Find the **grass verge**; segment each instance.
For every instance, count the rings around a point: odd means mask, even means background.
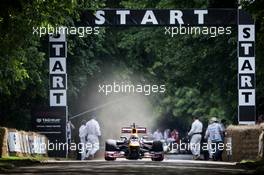
[[[0,172],[7,171],[8,169],[12,169],[19,166],[27,166],[37,164],[39,164],[41,161],[49,159],[47,158],[42,156],[26,157],[21,157],[9,156],[11,157],[6,157],[0,158]]]

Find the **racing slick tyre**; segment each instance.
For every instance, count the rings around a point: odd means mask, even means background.
[[[152,150],[155,152],[163,152],[163,143],[160,141],[153,141]]]
[[[117,151],[116,141],[114,140],[106,140],[105,145],[105,151]]]
[[[117,159],[114,157],[109,157],[107,154],[108,151],[112,151],[110,152],[115,151],[117,150],[116,145],[116,141],[114,140],[107,140],[105,143],[105,160],[108,161],[113,161]]]
[[[164,157],[163,143],[159,141],[154,141],[152,147],[152,151],[154,152],[155,156],[156,157],[152,157],[151,160],[154,161],[163,161]]]

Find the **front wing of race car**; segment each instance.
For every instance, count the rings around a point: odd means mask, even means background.
[[[118,158],[128,158],[126,157],[124,152],[114,151],[105,151],[105,160],[109,160],[108,161],[112,160],[116,160]],[[164,153],[162,152],[146,152],[143,157],[140,158],[151,158],[151,160],[156,161],[162,161],[164,158]]]
[[[141,145],[140,150],[139,148],[138,156],[133,156],[133,157],[128,154],[128,152],[130,152],[129,148],[125,146],[125,143],[121,144],[117,141],[109,140],[106,142],[105,153],[105,160],[111,161],[109,160],[115,160],[118,158],[122,158],[131,159],[135,160],[145,158],[151,158],[152,161],[162,161],[164,158],[164,154],[162,144],[160,141],[155,141],[149,142],[147,143],[148,147]]]

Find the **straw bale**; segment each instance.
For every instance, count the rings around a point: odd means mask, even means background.
[[[7,136],[8,131],[7,128],[3,127],[0,127],[0,157],[7,157],[9,156],[8,151],[8,147],[7,142],[8,134]]]
[[[229,125],[226,130],[227,134],[226,138],[231,138],[232,142],[232,152],[231,161],[251,160],[253,160],[257,159],[258,155],[259,140],[259,136],[261,132],[261,126],[259,125],[237,125],[239,126]],[[225,151],[224,160],[228,159]]]

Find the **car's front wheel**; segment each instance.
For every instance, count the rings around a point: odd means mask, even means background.
[[[114,140],[107,140],[105,143],[105,160],[108,161],[113,161],[117,159],[114,157],[115,151],[117,151],[116,141]]]

